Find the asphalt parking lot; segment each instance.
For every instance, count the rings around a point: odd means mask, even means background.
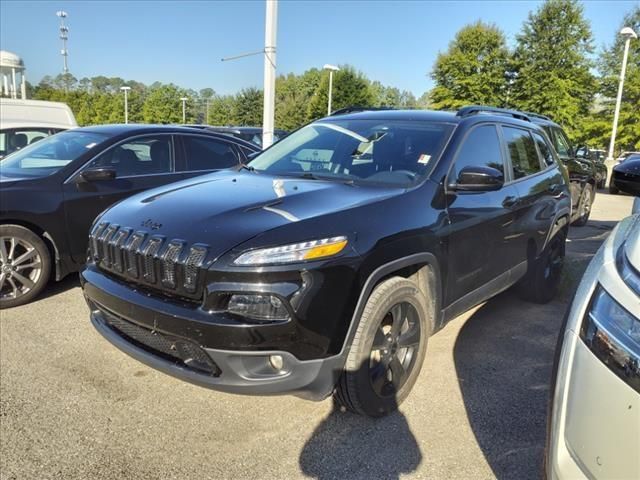
[[[544,306],[522,302],[509,291],[455,320],[430,340],[425,366],[413,392],[397,414],[375,421],[335,410],[331,401],[312,403],[292,397],[245,397],[218,393],[193,386],[157,372],[133,360],[107,343],[91,326],[76,276],[49,288],[45,296],[33,304],[0,312],[0,475],[1,479],[44,478],[174,478],[178,479],[313,478],[540,478],[549,387],[556,338],[567,304],[587,262],[618,220],[630,214],[632,197],[598,194],[589,225],[571,230],[566,273],[560,297]]]

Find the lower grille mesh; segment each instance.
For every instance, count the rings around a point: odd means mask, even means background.
[[[204,373],[216,377],[220,375],[220,371],[218,367],[202,348],[190,341],[152,331],[134,324],[118,317],[102,311],[106,323],[111,329],[137,346],[149,352],[181,365],[199,373]]]

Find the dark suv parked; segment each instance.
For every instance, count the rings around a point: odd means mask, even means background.
[[[428,338],[449,320],[519,282],[524,296],[539,303],[550,300],[556,291],[562,267],[571,207],[567,176],[545,132],[522,113],[468,106],[455,113],[419,111],[354,111],[328,117],[304,127],[262,152],[243,170],[217,173],[139,194],[111,208],[96,220],[90,237],[90,257],[81,279],[94,326],[113,344],[135,358],[169,374],[200,385],[229,392],[257,394],[289,393],[320,400],[334,392],[340,403],[357,412],[379,417],[392,410],[409,394],[423,363]]]
[[[547,116],[526,112],[532,121],[543,128],[551,140],[558,155],[567,169],[569,174],[572,203],[572,225],[577,226],[584,226],[588,221],[598,185],[598,170],[593,160],[572,146],[561,126],[554,122]],[[606,166],[604,180],[606,181]]]

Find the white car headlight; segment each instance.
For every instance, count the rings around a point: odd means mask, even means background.
[[[327,238],[268,248],[252,250],[244,253],[235,259],[234,264],[239,265],[258,265],[290,263],[319,259],[335,255],[342,251],[346,246],[348,242],[346,236],[338,236]]]

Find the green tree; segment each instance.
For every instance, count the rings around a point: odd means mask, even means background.
[[[447,51],[438,55],[431,74],[435,84],[430,96],[433,109],[455,109],[468,104],[480,104],[502,106],[506,103],[508,82],[507,77],[510,55],[504,35],[496,26],[478,22],[461,28],[450,44]]]
[[[362,73],[357,71],[350,65],[340,66],[341,70],[334,73],[333,78],[332,103],[332,111],[351,106],[371,106],[374,100],[370,87],[370,82]],[[308,104],[308,120],[325,116],[327,112],[329,79],[329,72],[324,72],[320,82]]]
[[[174,123],[182,123],[182,103],[180,98],[186,95],[185,91],[172,84],[167,84],[151,89],[144,103],[142,111],[144,123],[159,123],[163,124]],[[193,123],[194,120],[192,112],[188,114],[186,120],[187,123]]]
[[[216,95],[210,100],[209,107],[209,115],[206,123],[219,126],[232,125],[236,123],[234,116],[233,118],[234,101],[234,97],[230,95]]]
[[[617,93],[624,46],[624,40],[620,35],[616,34],[614,43],[602,51],[598,63],[602,98],[600,110],[593,113],[583,128],[583,136],[587,143],[608,148]],[[616,139],[616,151],[627,150],[640,150],[640,41],[632,39],[630,46]],[[630,12],[625,15],[618,31],[623,27],[631,27],[635,32],[640,32],[640,6],[636,6]]]
[[[567,129],[570,135],[574,137],[580,126],[580,119],[587,115],[592,105],[597,84],[591,72],[592,35],[589,23],[584,17],[582,6],[575,0],[548,0],[535,11],[531,13],[523,26],[522,33],[517,36],[517,44],[514,57],[514,79],[510,103],[520,109],[548,115]]]
[[[309,69],[301,75],[296,75],[292,73],[279,76],[276,81],[275,118],[276,127],[291,131],[298,128],[303,125],[308,121],[308,106],[311,99],[319,84],[322,75],[320,70],[316,69]]]
[[[244,126],[262,126],[263,102],[263,95],[262,91],[254,87],[242,89],[235,97],[232,109],[232,117],[237,125]]]

